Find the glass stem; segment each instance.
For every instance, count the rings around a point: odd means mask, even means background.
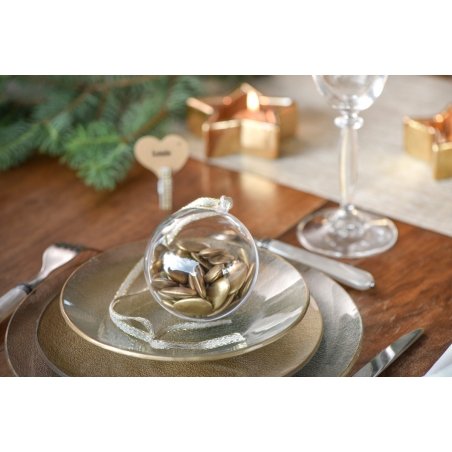
[[[340,191],[341,195],[340,202],[340,207],[346,212],[350,212],[354,210],[353,204],[357,178],[357,161],[358,141],[357,130],[362,126],[363,120],[355,113],[347,112],[336,118],[334,123],[341,129],[340,152],[339,158],[340,174]]]

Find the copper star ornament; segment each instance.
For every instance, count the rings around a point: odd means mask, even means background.
[[[216,157],[238,153],[243,153],[261,157],[273,159],[279,157],[279,145],[281,140],[294,134],[298,123],[298,109],[295,103],[289,97],[270,97],[264,95],[247,83],[243,83],[240,87],[228,95],[197,98],[188,98],[187,103],[187,125],[189,130],[196,135],[204,138],[206,157]]]
[[[428,118],[413,119],[409,117],[403,117],[405,134],[404,139],[404,145],[406,152],[413,156],[430,162],[432,167],[433,177],[438,180],[452,177],[452,103],[444,111]]]

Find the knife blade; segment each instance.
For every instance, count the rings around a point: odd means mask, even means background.
[[[270,251],[280,256],[300,263],[323,272],[340,283],[359,290],[366,290],[375,286],[375,282],[373,277],[370,273],[347,264],[303,250],[302,248],[294,246],[275,240],[265,238],[260,240],[255,239],[256,246]]]
[[[354,374],[353,377],[376,377],[381,373],[403,353],[424,333],[424,328],[419,328],[403,336],[387,347],[378,354],[368,363]]]

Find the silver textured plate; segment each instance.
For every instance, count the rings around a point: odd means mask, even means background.
[[[236,333],[242,334],[245,343],[223,345],[213,349],[177,348],[156,349],[145,342],[134,338],[121,331],[110,319],[108,308],[118,289],[129,273],[143,255],[146,242],[135,242],[106,252],[92,259],[78,269],[67,281],[62,291],[60,307],[64,318],[74,331],[88,341],[114,352],[140,358],[165,361],[200,361],[224,359],[250,352],[277,340],[300,322],[305,314],[309,305],[309,291],[300,273],[288,262],[272,253],[263,250],[259,251],[259,274],[251,295],[237,310],[224,318],[231,322],[225,325],[201,329],[172,331],[165,336],[165,340],[174,342],[197,343]],[[141,294],[130,298],[122,304],[120,314],[150,319],[156,332],[178,324],[182,321],[169,313],[158,304],[147,290]],[[142,272],[132,287],[132,292],[138,292],[147,286]]]

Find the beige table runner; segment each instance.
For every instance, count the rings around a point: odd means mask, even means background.
[[[359,130],[358,179],[355,201],[357,207],[371,211],[452,237],[452,178],[440,181],[434,180],[428,163],[414,158],[404,152],[402,116],[427,117],[443,110],[452,100],[452,78],[425,76],[389,76],[383,93],[373,106],[363,112],[364,126]],[[210,159],[209,163],[237,171],[245,171],[258,174],[281,184],[335,201],[339,201],[339,181],[338,154],[339,130],[333,123],[335,112],[318,93],[310,76],[271,76],[257,78],[253,85],[264,94],[278,96],[289,96],[298,103],[300,112],[299,126],[297,136],[282,143],[280,159],[272,160],[240,155]],[[203,141],[184,130],[189,143],[193,158],[202,159]]]

